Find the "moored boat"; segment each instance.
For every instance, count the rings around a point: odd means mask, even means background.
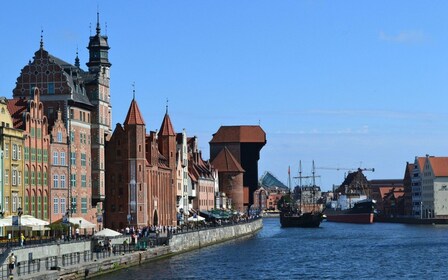
[[[281,198],[278,203],[278,208],[280,211],[280,223],[282,227],[295,227],[314,228],[319,227],[324,217],[321,210],[322,209],[321,205],[317,204],[315,194],[321,191],[319,187],[315,185],[314,164],[313,160],[313,173],[311,177],[303,177],[301,174],[301,163],[300,161],[299,176],[299,184],[294,191],[294,194],[289,193]],[[311,187],[302,187],[301,182],[302,178],[313,178],[313,183]],[[303,201],[306,195],[307,204]]]
[[[297,227],[312,228],[319,227],[323,219],[323,217],[322,213],[318,212],[293,213],[287,212],[283,212],[283,210],[280,214],[280,222],[282,227]]]
[[[327,221],[336,222],[352,223],[369,224],[373,223],[374,219],[375,209],[375,204],[376,204],[375,200],[369,199],[366,198],[358,201],[353,204],[353,207],[347,209],[343,209],[339,207],[334,208],[330,207],[325,209],[324,213],[326,217]]]

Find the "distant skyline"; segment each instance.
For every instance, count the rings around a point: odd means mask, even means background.
[[[413,162],[415,156],[448,156],[448,82],[448,20],[446,16],[448,2],[444,1],[236,1],[92,1],[82,0],[74,2],[17,0],[3,3],[0,13],[0,28],[2,35],[0,77],[0,95],[11,99],[17,76],[39,48],[40,34],[43,29],[44,47],[49,53],[73,64],[77,49],[83,70],[88,59],[87,46],[90,34],[95,32],[97,8],[99,10],[102,33],[109,36],[111,71],[111,95],[113,123],[123,123],[131,101],[134,81],[137,100],[149,131],[159,129],[168,99],[168,110],[176,132],[186,129],[188,136],[197,136],[205,159],[209,158],[209,141],[221,125],[261,125],[267,135],[267,143],[261,152],[259,175],[268,170],[287,185],[288,166],[296,177],[301,159],[304,174],[311,174],[311,163],[314,159],[317,167],[345,168],[375,168],[375,172],[366,172],[367,179],[398,179],[403,177],[406,161]],[[317,182],[325,190],[343,181],[345,171],[317,169]]]

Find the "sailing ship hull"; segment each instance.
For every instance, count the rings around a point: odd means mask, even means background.
[[[323,219],[323,217],[322,213],[311,213],[311,212],[300,214],[281,212],[280,215],[280,222],[282,227],[296,227],[311,228],[315,228],[319,227]]]
[[[332,209],[330,208],[325,209],[324,213],[326,217],[327,221],[334,222],[352,223],[365,224],[369,224],[373,223],[374,219],[375,205],[375,201],[368,199],[363,201],[357,202],[353,208],[345,210]]]

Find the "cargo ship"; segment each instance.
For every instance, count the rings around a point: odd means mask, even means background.
[[[365,224],[370,224],[374,222],[375,207],[376,201],[362,196],[355,201],[348,203],[349,207],[344,207],[344,203],[340,203],[341,200],[337,200],[340,202],[336,206],[332,203],[330,206],[325,209],[324,213],[326,217],[327,221],[334,222],[354,223]],[[343,195],[339,198],[343,201],[347,196]],[[353,198],[349,199],[353,201]]]

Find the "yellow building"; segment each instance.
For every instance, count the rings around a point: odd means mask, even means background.
[[[1,194],[1,202],[0,210],[4,217],[18,214],[18,208],[23,206],[24,180],[24,176],[23,172],[24,168],[24,135],[22,130],[16,129],[14,128],[10,112],[8,111],[7,104],[7,99],[4,97],[0,97],[0,148],[2,152],[1,163],[2,167]]]

